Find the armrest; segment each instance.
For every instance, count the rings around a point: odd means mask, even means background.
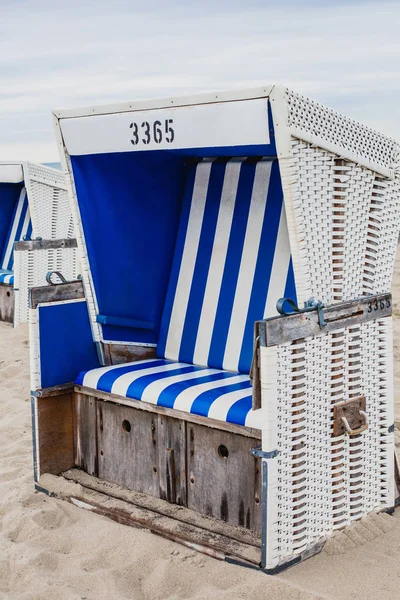
[[[30,294],[31,300],[30,321],[31,384],[31,389],[35,395],[42,395],[45,389],[72,384],[80,371],[92,369],[100,366],[95,345],[92,334],[86,301],[83,296],[82,282],[74,282],[70,284],[63,284],[41,288],[33,288]],[[72,285],[78,297],[73,299]]]

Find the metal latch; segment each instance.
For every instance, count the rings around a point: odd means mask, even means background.
[[[324,304],[320,301],[316,301],[312,298],[304,303],[304,308],[300,309],[297,305],[295,301],[289,298],[281,298],[277,301],[276,308],[279,314],[287,316],[291,314],[298,313],[304,313],[313,311],[317,311],[318,315],[318,319],[320,328],[326,327],[327,323],[325,320],[324,311]],[[288,312],[284,307],[286,303],[292,309]]]
[[[368,428],[368,419],[366,411],[366,400],[365,396],[360,396],[347,401],[338,403],[334,405],[334,414],[333,437],[340,436],[346,433],[350,436],[358,435],[363,432]]]

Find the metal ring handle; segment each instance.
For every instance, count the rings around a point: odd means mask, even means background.
[[[356,429],[352,429],[350,426],[346,417],[342,416],[341,419],[345,427],[347,433],[351,436],[357,435],[365,431],[368,427],[368,417],[365,411],[361,410],[360,409],[359,414],[363,417],[364,421],[364,424],[360,427]]]
[[[52,281],[52,276],[55,275],[61,280],[61,283],[67,283],[67,281],[63,275],[58,271],[49,271],[46,275],[46,282],[50,284],[51,285],[56,285],[58,284]]]

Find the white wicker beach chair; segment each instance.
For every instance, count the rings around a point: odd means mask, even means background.
[[[393,140],[285,88],[270,85],[259,89],[55,112],[55,126],[76,219],[84,282],[31,290],[31,376],[34,435],[35,480],[37,487],[128,524],[140,523],[165,536],[218,557],[256,565],[273,573],[316,552],[330,535],[370,513],[394,508],[392,328],[390,287],[400,225],[399,147]],[[280,311],[294,314],[273,317],[280,298]]]
[[[60,271],[67,279],[75,279],[78,274],[77,257],[77,250],[70,206],[66,190],[65,177],[60,171],[42,165],[25,162],[18,163],[2,162],[0,166],[0,244],[1,252],[0,275],[0,320],[7,321],[17,325],[28,320],[28,291],[31,286],[46,285],[46,275],[48,271]]]

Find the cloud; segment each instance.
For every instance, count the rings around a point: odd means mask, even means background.
[[[113,0],[70,1],[62,4],[41,0],[0,1],[0,159],[57,160],[57,149],[53,139],[51,109],[134,100],[139,98],[241,87],[271,83],[283,83],[393,136],[400,138],[400,106],[397,99],[400,91],[400,42],[398,38],[399,1],[378,2],[333,0],[329,3],[318,0],[282,0],[278,3],[270,0],[204,0],[200,3],[177,0]]]

